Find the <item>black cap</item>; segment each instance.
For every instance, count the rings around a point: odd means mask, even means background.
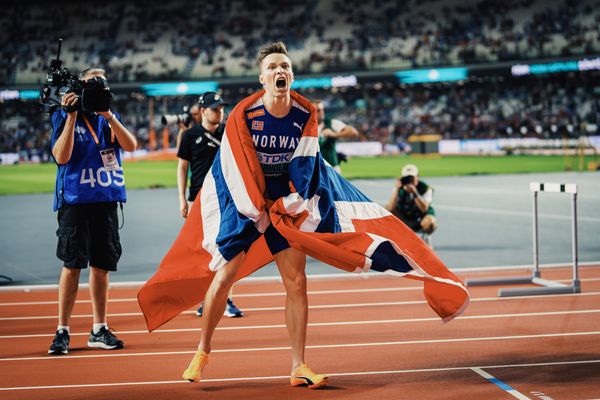
[[[225,103],[222,98],[218,93],[210,91],[212,92],[206,92],[199,97],[198,105],[202,108],[216,108],[221,105],[228,105],[228,103]]]

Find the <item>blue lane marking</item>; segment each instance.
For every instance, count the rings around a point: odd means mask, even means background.
[[[493,383],[505,391],[514,390],[512,387],[500,380],[496,378],[491,378],[493,379],[488,379],[489,382]]]
[[[496,378],[482,369],[477,367],[472,367],[471,369],[489,382],[494,384],[501,389],[507,393],[520,400],[531,400],[530,398],[524,395],[507,384],[500,380]]]

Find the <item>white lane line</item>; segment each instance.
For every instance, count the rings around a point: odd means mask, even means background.
[[[350,372],[338,373],[327,373],[328,376],[336,377],[359,376],[384,375],[406,374],[470,370],[477,368],[483,369],[537,367],[561,365],[582,365],[596,363],[600,363],[600,360],[584,360],[580,361],[573,361],[534,363],[494,365],[453,367],[397,370],[371,371]],[[189,382],[181,380],[167,380],[165,381],[120,382],[112,383],[78,384],[70,385],[36,386],[12,387],[1,387],[0,391],[12,391],[33,390],[56,389],[89,388],[104,387],[127,386],[174,384],[190,384]],[[289,375],[277,376],[247,377],[203,379],[202,383],[228,382],[289,379]]]
[[[446,210],[471,213],[477,213],[497,215],[531,218],[531,212],[513,211],[509,210],[491,209],[472,207],[457,206],[436,204],[435,207],[441,210]],[[564,215],[554,214],[540,213],[538,217],[543,218],[561,220],[571,220],[571,215]],[[600,218],[583,216],[578,216],[578,221],[587,222],[600,222]]]
[[[384,292],[409,291],[422,290],[423,286],[413,286],[409,287],[394,287],[380,288],[358,289],[327,290],[315,291],[307,291],[308,295],[342,294],[361,293]],[[237,292],[234,296],[236,299],[241,298],[266,297],[279,297],[286,296],[287,292],[270,292],[268,293],[261,293],[239,294]],[[17,302],[11,303],[0,303],[0,306],[16,306],[39,305],[49,305],[58,304],[58,301],[52,301]],[[137,302],[137,298],[123,298],[121,299],[108,299],[109,302]],[[91,300],[78,300],[77,304],[91,303]]]
[[[362,289],[351,289],[329,290],[307,291],[308,295],[346,294],[356,293],[389,292],[411,291],[422,290],[422,286],[411,286],[409,287],[389,287]],[[278,297],[285,296],[287,292],[252,293],[240,294],[236,293],[234,298],[250,298],[273,297]],[[7,306],[49,305],[55,305],[59,303],[56,299],[51,301],[10,302],[4,303],[0,303],[0,307]],[[133,302],[137,303],[137,298],[117,298],[108,300],[109,303],[120,303]],[[600,277],[596,278],[586,278],[580,279],[580,282],[595,282],[600,281]],[[86,299],[82,300],[77,300],[77,304],[90,304],[92,300]],[[562,279],[554,281],[567,283],[572,281],[571,279]],[[462,272],[462,270],[455,270],[455,272]]]
[[[445,343],[478,342],[483,341],[494,341],[567,337],[590,336],[600,335],[600,331],[590,331],[588,332],[579,332],[557,333],[502,336],[461,338],[439,339],[432,339],[386,342],[373,342],[319,345],[307,345],[306,349],[344,348],[367,347],[394,346]],[[132,353],[120,353],[116,352],[108,354],[79,355],[71,356],[67,355],[61,356],[20,357],[4,358],[0,358],[0,362],[15,361],[48,360],[69,360],[85,358],[135,357],[192,354],[195,354],[195,350],[191,351],[146,352]],[[213,350],[214,353],[251,352],[274,351],[288,350],[292,348],[288,346],[281,346],[279,347],[245,348]]]
[[[538,312],[503,314],[468,315],[460,317],[458,320],[493,319],[500,318],[510,318],[565,315],[588,314],[600,313],[600,309],[589,309],[587,310],[579,310],[557,311]],[[399,319],[355,321],[308,323],[308,327],[323,327],[336,326],[359,325],[382,324],[412,323],[417,322],[438,322],[441,320],[437,317],[428,317],[426,318],[415,318]],[[241,330],[264,329],[273,329],[286,328],[286,324],[276,324],[272,325],[259,325],[239,326],[217,327],[216,330]],[[46,338],[53,337],[53,334],[36,334],[10,335],[0,336],[0,339]],[[176,329],[160,329],[152,332],[152,334],[159,333],[201,332],[201,328],[178,328]],[[119,330],[117,334],[148,334],[148,330],[137,330],[123,331]],[[90,332],[82,333],[71,333],[70,336],[88,336]]]
[[[330,304],[309,306],[309,309],[326,309],[349,308],[363,307],[384,306],[411,305],[428,304],[423,300],[416,300],[412,301],[386,302],[357,303],[341,304]],[[537,295],[522,297],[501,297],[470,298],[470,302],[505,301],[533,299],[543,299],[556,297],[565,298],[576,296],[576,297],[595,296],[600,295],[600,292],[586,292],[584,293],[562,294]],[[58,315],[52,315],[48,316],[7,317],[0,318],[0,321],[33,320],[50,319],[57,319]],[[280,311],[285,310],[285,306],[278,306],[276,307],[268,307],[244,308],[244,311],[252,312],[267,311]],[[107,316],[111,318],[118,317],[127,317],[142,316],[142,312],[133,312],[131,313],[118,313],[110,314]],[[72,318],[92,318],[93,314],[79,314],[70,316]],[[183,315],[195,315],[195,310],[190,310],[180,313]]]
[[[472,370],[490,382],[494,384],[500,388],[514,397],[520,400],[531,400],[530,398],[524,395],[510,386],[504,382],[496,378],[482,369],[477,367],[475,367],[470,369]]]
[[[376,279],[389,278],[391,274],[372,271],[358,274],[352,273],[348,273],[341,271],[325,274],[307,274],[307,278],[309,282],[321,282],[326,280],[359,281],[367,280],[372,278]],[[492,265],[476,267],[466,267],[454,266],[453,271],[457,273],[461,273],[499,271],[512,271],[525,269],[531,271],[534,267],[530,264],[524,265],[504,265],[502,266]],[[34,291],[58,290],[58,284],[40,284],[38,285],[18,285],[0,286],[0,293],[28,293]],[[282,279],[280,275],[272,275],[268,276],[258,277],[252,276],[246,277],[239,281],[240,284],[271,283],[282,283]],[[124,289],[140,289],[146,282],[144,281],[110,282],[109,289],[123,288]],[[570,268],[571,264],[562,262],[564,263],[547,263],[539,265],[541,269],[558,268]],[[578,265],[582,267],[600,268],[600,260],[596,261],[580,261]],[[89,288],[89,284],[83,282],[79,284],[79,289],[85,289]],[[320,263],[316,259],[310,262]]]
[[[307,274],[307,278],[309,282],[321,282],[325,280],[341,280],[343,281],[354,280],[360,281],[372,278],[378,279],[387,278],[394,275],[374,271],[357,274],[344,272],[340,270],[339,272],[327,274]],[[463,268],[457,267],[453,268],[453,272],[462,274],[472,272],[507,271],[518,270],[522,269],[533,270],[531,263],[526,265],[514,265],[494,266],[468,267]],[[0,286],[0,293],[12,292],[16,293],[21,292],[28,293],[32,291],[37,291],[58,290],[58,284],[42,284],[38,285],[20,285]],[[277,275],[258,277],[250,276],[242,279],[238,283],[245,284],[282,282],[281,276]],[[139,289],[147,282],[143,281],[125,281],[123,282],[111,282],[108,289],[122,288]],[[570,267],[571,265],[567,263],[549,263],[540,265],[540,269]],[[595,268],[600,267],[600,260],[596,261],[583,261],[578,264],[581,267],[588,267]],[[79,289],[85,289],[89,288],[89,284],[83,282],[79,284]],[[313,262],[320,263],[314,259]]]

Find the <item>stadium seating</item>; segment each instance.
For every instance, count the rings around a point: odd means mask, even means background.
[[[418,66],[466,64],[570,55],[600,53],[600,34],[597,28],[600,12],[593,0],[521,0],[510,2],[491,0],[439,0],[398,2],[394,0],[289,0],[275,3],[264,0],[190,3],[182,0],[163,2],[151,0],[142,2],[88,2],[84,5],[76,2],[34,2],[25,9],[14,2],[4,6],[0,21],[5,39],[0,54],[0,85],[37,83],[44,78],[45,63],[55,55],[57,37],[65,38],[64,63],[75,70],[94,65],[104,66],[114,81],[130,81],[254,75],[256,73],[255,58],[258,47],[269,40],[283,39],[288,45],[298,73],[405,68]]]
[[[518,0],[511,2],[495,0],[414,0],[399,2],[391,0],[286,0],[275,3],[264,0],[240,0],[220,2],[148,1],[117,1],[107,2],[33,2],[25,8],[14,1],[4,4],[0,22],[3,32],[3,44],[0,50],[0,86],[38,84],[45,79],[46,63],[56,55],[56,39],[63,36],[62,64],[75,72],[92,65],[106,68],[110,83],[253,76],[257,74],[255,62],[257,50],[263,43],[279,39],[287,42],[296,75],[327,72],[393,70],[434,65],[459,65],[600,54],[600,10],[594,0]],[[599,71],[508,79],[500,77],[472,77],[463,82],[413,86],[373,83],[343,90],[312,90],[305,93],[310,97],[324,99],[329,115],[338,117],[358,128],[364,140],[376,140],[385,143],[402,143],[411,134],[439,134],[448,139],[512,137],[558,138],[597,135],[600,122]],[[47,159],[50,128],[47,118],[33,101],[0,101],[0,153],[19,153],[23,159]],[[150,123],[148,119],[148,99],[139,93],[133,96],[119,93],[114,108],[122,114],[128,127],[135,132],[142,147],[148,146]],[[159,119],[162,112],[177,113],[196,99],[190,96],[164,99],[156,103],[154,127],[157,132],[161,129]],[[225,88],[223,96],[233,103],[245,96],[243,90]]]

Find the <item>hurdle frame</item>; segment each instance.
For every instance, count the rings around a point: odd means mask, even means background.
[[[515,288],[511,289],[501,288],[498,293],[499,297],[523,296],[532,295],[581,293],[578,266],[578,248],[577,225],[577,199],[578,189],[576,184],[542,183],[530,182],[530,190],[533,194],[533,270],[531,276],[519,277],[495,278],[470,279],[466,280],[466,286],[508,285],[513,284],[534,284],[539,286],[531,288]],[[541,278],[541,273],[539,265],[539,243],[538,220],[538,192],[570,193],[572,198],[571,204],[572,250],[572,268],[573,276],[571,285],[566,285],[562,283]]]

